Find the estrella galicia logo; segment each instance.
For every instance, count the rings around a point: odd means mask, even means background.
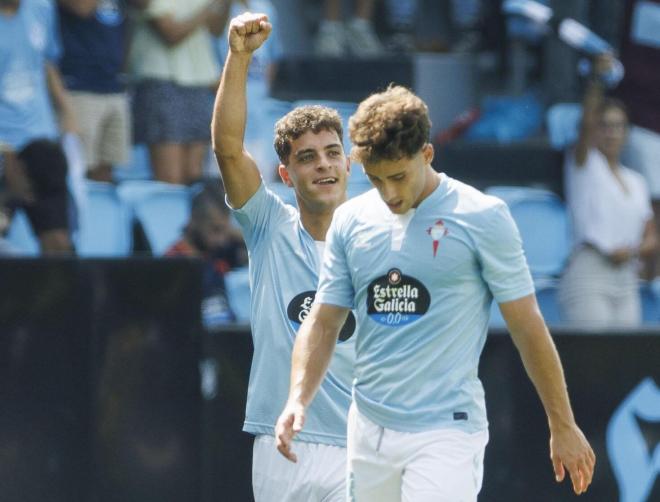
[[[292,299],[287,308],[287,316],[294,330],[298,331],[302,323],[309,313],[311,309],[316,293],[315,291],[307,291],[297,295]],[[347,319],[339,334],[339,342],[343,342],[351,338],[355,331],[356,325],[356,320],[353,312],[349,312]]]
[[[384,276],[379,277],[370,283],[368,287],[367,304],[368,315],[378,323],[390,326],[406,325],[415,321],[427,312],[430,304],[430,294],[423,284],[416,279],[403,274],[397,269],[392,269]]]

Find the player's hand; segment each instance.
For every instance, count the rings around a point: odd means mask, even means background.
[[[305,419],[305,407],[298,403],[288,403],[277,421],[275,432],[276,443],[278,451],[286,458],[292,462],[297,462],[297,457],[291,448],[295,435],[301,431],[303,427]]]
[[[578,495],[585,492],[592,481],[595,463],[595,454],[581,430],[574,424],[571,426],[557,430],[551,430],[550,447],[550,453],[557,482],[561,482],[565,477],[565,471],[568,470],[574,491]]]
[[[230,50],[235,53],[251,53],[258,49],[265,41],[272,31],[272,26],[265,14],[257,14],[248,12],[238,16],[231,20],[228,32]]]
[[[606,53],[595,56],[593,62],[593,68],[594,76],[601,77],[609,72],[615,64],[616,60],[613,54],[609,53]]]
[[[618,266],[623,264],[635,257],[634,249],[628,248],[620,248],[615,250],[607,256],[609,260],[613,265]]]

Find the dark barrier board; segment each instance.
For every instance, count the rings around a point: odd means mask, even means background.
[[[9,502],[199,501],[201,464],[199,379],[197,367],[200,339],[201,268],[196,262],[177,260],[78,261],[74,260],[0,260],[0,477],[0,501]]]
[[[247,327],[229,327],[200,337],[201,267],[191,260],[0,260],[0,501],[5,502],[169,502],[251,501],[251,436],[241,432],[252,347]],[[558,330],[555,339],[563,362],[575,414],[599,457],[592,489],[578,500],[644,502],[660,500],[659,461],[660,445],[660,333],[650,331],[637,333],[579,334]],[[509,336],[490,336],[484,351],[480,372],[486,391],[491,438],[487,449],[481,502],[551,502],[575,500],[568,482],[556,485],[549,458],[547,425],[543,411]]]
[[[579,497],[579,501],[614,502],[619,500],[619,484],[631,497],[626,502],[648,502],[660,500],[660,486],[657,459],[660,455],[660,352],[660,333],[598,335],[582,333],[555,335],[555,340],[562,359],[575,414],[597,455],[596,473],[589,492]],[[540,402],[509,336],[490,336],[481,359],[480,374],[485,387],[490,429],[490,441],[486,451],[484,483],[479,502],[556,502],[576,500],[567,481],[561,484],[555,482],[549,455],[547,422]],[[223,467],[224,478],[213,480],[231,500],[252,501],[246,473],[250,470],[251,452],[246,435],[236,436],[241,427],[249,363],[246,353],[252,349],[249,333],[224,330],[214,334],[208,358],[220,357],[237,364],[230,364],[229,380],[223,382],[226,388],[215,407],[220,416],[210,421],[223,425],[212,430],[218,437],[205,439],[218,445],[231,444],[232,465]],[[649,489],[634,498],[644,483]],[[620,481],[615,478],[613,465],[618,466]]]

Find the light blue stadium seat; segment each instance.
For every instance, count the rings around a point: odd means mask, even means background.
[[[540,190],[536,191],[532,190],[510,198],[507,203],[520,232],[528,264],[533,275],[538,276],[559,276],[571,251],[571,237],[570,222],[565,205],[559,197],[551,192]]]
[[[506,328],[506,323],[502,315],[497,302],[494,299],[491,304],[489,326],[491,328]]]
[[[225,283],[229,304],[236,317],[237,322],[242,323],[248,323],[250,320],[250,288],[248,267],[236,269],[230,271],[225,274]]]
[[[154,181],[128,181],[121,184],[118,190],[124,204],[141,224],[151,248],[152,252],[155,256],[162,256],[167,250],[179,237],[190,216],[192,191],[189,187]]]
[[[645,282],[640,284],[640,291],[642,307],[642,319],[644,324],[649,325],[655,325],[660,323],[660,283],[657,279],[650,282]]]
[[[546,113],[546,126],[548,133],[550,143],[552,147],[558,150],[562,150],[575,143],[578,137],[580,123],[582,112],[582,106],[578,103],[557,103],[549,108]]]
[[[38,256],[40,252],[39,242],[33,231],[26,214],[23,210],[17,209],[13,215],[6,239],[12,247],[16,249],[20,256]]]
[[[551,191],[546,189],[526,186],[499,185],[488,186],[484,191],[486,194],[498,197],[509,205],[513,202],[523,199],[534,197],[545,196],[553,197],[555,194]]]
[[[134,144],[131,149],[131,157],[126,165],[118,166],[113,170],[113,176],[116,182],[121,182],[131,180],[148,180],[153,178],[150,162],[148,148],[145,144]]]
[[[540,309],[547,324],[551,326],[561,324],[560,311],[557,298],[557,280],[553,278],[547,278],[543,277],[534,279],[535,292],[538,304]],[[497,302],[493,300],[491,307],[489,327],[494,328],[506,328],[506,323],[501,313]]]
[[[89,181],[85,181],[86,205],[81,210],[79,217],[80,226],[77,237],[76,247],[79,257],[120,257],[129,255],[131,250],[132,238],[130,214],[122,203],[113,184]]]
[[[561,324],[560,310],[557,297],[557,280],[550,278],[540,278],[535,281],[535,285],[537,301],[540,309],[547,324],[551,326],[554,325]]]

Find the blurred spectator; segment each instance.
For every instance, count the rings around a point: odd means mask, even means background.
[[[618,92],[630,110],[632,124],[627,147],[624,153],[624,159],[629,166],[638,171],[645,177],[650,189],[657,224],[660,217],[660,0],[647,1],[627,0],[625,6],[625,15],[624,34],[621,45],[621,58],[625,68],[625,75]]]
[[[653,218],[648,189],[642,176],[620,164],[620,154],[625,142],[628,125],[627,113],[623,104],[615,99],[603,99],[602,75],[606,74],[613,60],[610,55],[596,57],[593,79],[588,83],[583,102],[583,117],[577,144],[568,154],[565,169],[566,197],[573,223],[575,249],[560,282],[559,295],[563,321],[590,326],[636,326],[642,322],[638,275],[638,259],[652,256],[657,246],[656,230]]]
[[[3,145],[0,144],[0,257],[15,254],[15,251],[9,242],[7,242],[5,238],[7,232],[9,228],[10,220],[10,211],[8,207],[8,201],[7,194],[2,182],[4,178],[5,153],[4,152]]]
[[[67,162],[58,140],[59,132],[51,99],[58,111],[62,131],[71,132],[76,130],[75,120],[69,99],[55,64],[60,54],[54,6],[49,0],[0,0],[0,111],[0,143],[7,145],[10,151],[6,153],[5,175],[7,187],[15,204],[23,207],[37,236],[43,253],[72,252],[69,221],[69,196],[66,183]]]
[[[251,105],[247,111],[248,115],[244,140],[247,148],[255,158],[264,179],[268,182],[279,180],[276,169],[271,160],[273,149],[272,145],[273,123],[269,113],[267,100],[270,96],[271,85],[277,70],[277,63],[283,54],[280,40],[277,34],[279,23],[277,12],[271,0],[235,0],[231,2],[230,13],[231,19],[247,11],[266,14],[274,28],[267,42],[253,54],[248,73],[248,80],[246,89],[248,101]],[[216,47],[220,65],[224,64],[228,51],[228,39],[226,30],[217,40]],[[210,161],[212,169],[209,174],[215,177],[220,176],[215,158],[212,154]]]
[[[576,70],[581,54],[567,45],[556,37],[546,37],[543,46],[543,80],[544,92],[550,102],[573,102],[579,100],[581,91],[579,77]],[[591,29],[616,49],[619,45],[621,12],[622,4],[621,0],[539,0],[553,9],[555,19],[572,18]]]
[[[231,224],[229,210],[225,204],[223,192],[218,188],[219,184],[208,184],[194,197],[190,218],[180,239],[166,252],[166,256],[172,257],[181,256],[201,258],[204,262],[203,297],[202,309],[204,322],[208,326],[233,322],[236,318],[229,305],[223,275],[233,268],[247,265],[247,251],[240,231]]]
[[[323,0],[323,16],[318,29],[315,42],[315,50],[317,55],[325,57],[341,57],[350,54],[359,57],[372,57],[381,55],[385,52],[383,45],[374,31],[373,18],[375,0],[355,0],[353,16],[344,21],[342,10],[342,0]]]
[[[138,15],[129,54],[131,72],[137,82],[133,108],[135,142],[148,144],[151,164],[155,179],[176,184],[189,184],[201,178],[203,162],[208,149],[214,90],[219,78],[219,67],[213,52],[212,34],[217,36],[224,30],[230,2],[224,0],[151,0],[148,7]]]
[[[85,159],[88,177],[98,181],[112,182],[112,166],[127,164],[130,157],[131,139],[131,127],[128,98],[122,73],[127,47],[126,4],[141,8],[149,4],[148,0],[58,0],[63,52],[60,67],[65,85],[70,92],[72,103],[80,128],[80,133],[85,151]]]

